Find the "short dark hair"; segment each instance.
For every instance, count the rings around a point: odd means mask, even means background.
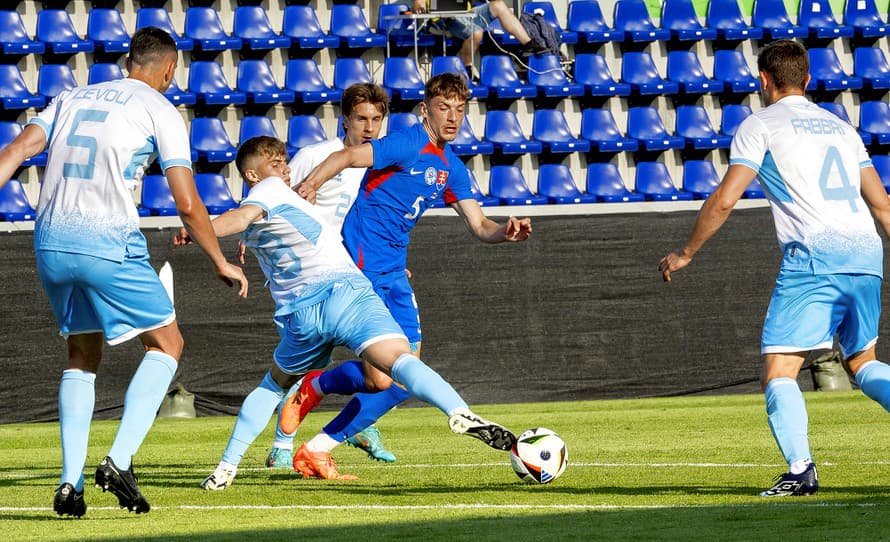
[[[135,64],[143,66],[157,61],[171,53],[176,53],[176,43],[169,33],[157,27],[147,26],[136,31],[133,35],[130,41],[130,49],[129,56],[131,61]]]
[[[778,91],[783,90],[795,89],[804,90],[809,72],[809,60],[807,51],[803,46],[793,40],[779,40],[771,43],[762,48],[758,55],[758,70],[767,73]]]
[[[470,95],[465,76],[459,74],[448,72],[444,72],[431,78],[426,82],[424,100],[428,103],[434,98],[438,96],[442,96],[446,98],[457,98],[466,101]]]
[[[341,114],[345,117],[350,115],[353,111],[355,107],[363,103],[371,103],[379,112],[385,116],[388,110],[388,104],[389,98],[385,90],[381,87],[372,83],[356,83],[344,90],[340,103],[341,107]]]
[[[267,158],[280,155],[286,157],[287,153],[286,147],[284,143],[276,138],[268,136],[258,136],[249,139],[241,144],[237,152],[235,161],[237,169],[243,178],[246,170],[252,166],[251,162],[258,157],[263,157]]]

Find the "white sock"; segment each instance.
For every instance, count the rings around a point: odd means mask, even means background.
[[[812,462],[810,458],[804,459],[793,462],[789,467],[791,474],[800,474],[805,471]]]
[[[329,453],[341,443],[337,441],[330,436],[323,432],[319,432],[318,434],[306,443],[306,448],[311,452],[320,452]]]
[[[237,472],[237,465],[234,465],[225,461],[221,461],[217,468],[224,470],[232,476],[234,476]]]
[[[276,449],[280,449],[292,451],[293,449],[293,445],[292,441],[290,442],[283,442],[275,441],[273,444],[273,450]]]

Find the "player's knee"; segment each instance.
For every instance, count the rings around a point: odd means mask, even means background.
[[[365,382],[367,391],[373,393],[385,390],[389,388],[393,381],[389,376],[379,371],[376,371],[371,374],[365,374]]]

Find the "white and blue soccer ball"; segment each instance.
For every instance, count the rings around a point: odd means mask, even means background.
[[[516,444],[511,450],[511,466],[519,478],[528,483],[547,484],[559,477],[565,470],[568,462],[568,452],[565,442],[552,430],[540,427],[527,430],[518,436]]]

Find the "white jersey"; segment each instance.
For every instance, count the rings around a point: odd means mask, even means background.
[[[338,231],[329,226],[315,207],[299,196],[280,177],[269,177],[252,187],[240,205],[257,205],[265,211],[265,217],[249,226],[241,235],[243,242],[256,256],[263,272],[269,282],[271,293],[276,305],[276,316],[290,313],[311,300],[313,294],[321,291],[338,279],[348,276],[363,277],[344,247]]]
[[[174,165],[191,168],[190,146],[185,124],[179,112],[165,97],[142,81],[128,78],[71,89],[59,94],[47,108],[28,122],[42,127],[47,135],[48,160],[38,202],[35,229],[35,250],[57,250],[92,255],[116,261],[123,261],[128,242],[145,244],[139,229],[139,218],[132,194],[147,164],[158,155],[162,171]]]
[[[356,198],[367,168],[347,168],[332,178],[328,180],[317,190],[316,205],[321,215],[339,233],[345,218]],[[290,177],[291,187],[296,188],[314,168],[332,154],[344,148],[344,142],[340,139],[330,139],[303,148],[294,156],[289,165],[291,172]]]
[[[801,96],[789,96],[748,117],[739,127],[731,145],[730,164],[741,164],[756,170],[772,209],[778,240],[784,253],[783,269],[794,271],[808,271],[816,274],[851,273],[882,275],[882,244],[869,209],[860,192],[860,170],[873,164],[859,136],[852,126]]]

